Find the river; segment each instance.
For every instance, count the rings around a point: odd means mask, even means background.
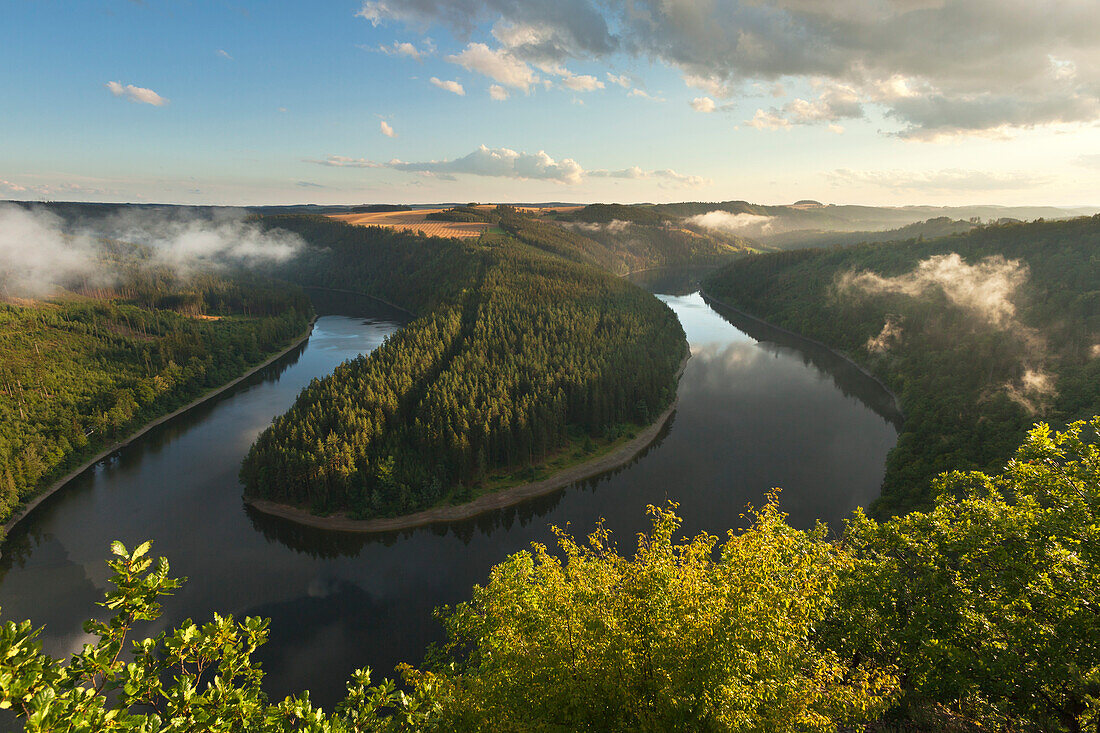
[[[301,388],[347,359],[374,348],[403,323],[403,314],[362,298],[318,296],[319,319],[308,343],[218,398],[155,429],[72,481],[15,528],[3,545],[0,563],[0,606],[5,620],[30,618],[44,627],[44,650],[55,657],[77,650],[84,641],[82,620],[105,612],[95,605],[106,588],[108,544],[116,538],[131,546],[153,538],[153,553],[169,557],[174,575],[190,578],[182,590],[164,600],[163,618],[138,630],[152,636],[188,617],[207,621],[215,611],[272,618],[270,641],[257,655],[267,673],[265,687],[275,699],[305,687],[329,709],[354,668],[370,665],[376,679],[390,675],[396,662],[420,663],[425,646],[441,636],[431,609],[463,600],[495,563],[535,541],[552,542],[551,524],[585,535],[601,517],[628,551],[636,532],[646,529],[645,505],[677,501],[687,534],[741,527],[746,503],[759,504],[771,487],[782,487],[781,504],[795,526],[810,527],[820,518],[838,532],[846,515],[876,498],[887,453],[896,442],[899,417],[882,387],[825,350],[713,309],[692,287],[693,278],[649,274],[637,278],[675,311],[688,335],[692,354],[680,383],[678,409],[655,443],[626,467],[533,501],[466,522],[378,536],[339,534],[301,527],[245,508],[237,475],[240,461],[258,433],[291,405]]]

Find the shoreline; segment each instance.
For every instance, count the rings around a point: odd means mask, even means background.
[[[555,492],[579,481],[597,476],[627,463],[647,448],[652,445],[675,411],[679,400],[677,395],[654,422],[638,433],[636,437],[618,449],[563,470],[545,479],[516,486],[480,496],[469,502],[455,506],[436,507],[398,517],[357,520],[340,513],[327,516],[318,516],[292,506],[257,498],[245,498],[243,502],[263,514],[278,517],[302,525],[324,530],[371,534],[413,529],[440,523],[447,523],[468,520],[488,512],[517,505],[529,500]],[[689,352],[682,361],[676,375],[677,386],[691,356]]]
[[[845,354],[820,341],[769,322],[710,295],[700,287],[699,291],[705,301],[713,302],[721,307],[732,311],[745,318],[785,334],[813,344],[829,352],[850,364],[860,372],[880,386],[890,397],[897,412],[904,418],[904,412],[896,395],[880,378]]]
[[[217,387],[175,410],[143,425],[135,431],[112,444],[64,476],[57,480],[27,503],[3,525],[3,539],[7,536],[13,528],[43,502],[85,471],[154,428],[216,397],[280,359],[307,341],[311,335],[318,317],[314,314],[304,333],[290,345],[226,384]]]

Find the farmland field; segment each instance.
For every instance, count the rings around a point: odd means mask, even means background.
[[[482,222],[451,222],[426,220],[426,215],[445,210],[443,209],[419,209],[414,211],[378,212],[331,215],[331,218],[361,226],[379,226],[413,232],[420,231],[429,236],[466,238],[479,236],[490,225]]]

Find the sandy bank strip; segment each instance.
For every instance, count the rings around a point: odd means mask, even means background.
[[[291,345],[249,370],[239,377],[202,395],[186,405],[146,424],[133,433],[108,447],[57,481],[30,501],[3,526],[4,536],[48,497],[55,493],[76,477],[97,463],[130,443],[154,428],[212,399],[280,359],[307,341],[312,333],[317,317],[313,317],[302,336],[294,341]]]
[[[880,378],[865,367],[859,364],[846,354],[820,341],[769,322],[710,295],[701,289],[700,293],[705,300],[731,311],[749,320],[822,348],[850,364],[867,377],[879,385],[890,397],[898,414],[904,418],[904,412],[897,397],[893,392]]]
[[[381,533],[417,528],[433,524],[467,520],[488,512],[516,505],[533,498],[552,493],[576,482],[602,474],[627,463],[653,443],[676,409],[678,399],[674,398],[671,404],[653,423],[637,434],[635,438],[614,451],[561,471],[546,479],[483,495],[466,504],[433,508],[412,514],[391,518],[356,520],[339,513],[327,516],[316,516],[305,510],[263,499],[245,498],[245,502],[262,513],[283,518],[299,524],[326,530],[361,533]],[[676,377],[678,381],[686,366],[690,354],[682,361]]]

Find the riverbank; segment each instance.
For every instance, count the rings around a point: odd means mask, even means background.
[[[897,397],[893,392],[879,377],[844,353],[820,341],[769,322],[708,294],[700,288],[700,294],[708,305],[713,304],[730,311],[745,319],[786,335],[821,348],[849,364],[865,376],[880,386],[893,402],[893,407],[904,420],[904,412]]]
[[[360,533],[382,533],[416,528],[435,524],[467,520],[488,512],[516,505],[531,499],[552,493],[579,481],[597,476],[630,462],[633,458],[653,444],[675,411],[678,400],[675,396],[670,405],[648,426],[627,443],[609,452],[563,470],[545,479],[482,495],[467,503],[455,506],[436,507],[400,517],[358,520],[341,513],[318,517],[305,510],[259,498],[245,498],[244,502],[262,513],[282,518],[303,525],[326,530]],[[690,357],[690,352],[682,361],[675,378],[678,383]]]
[[[290,345],[233,380],[219,387],[214,388],[185,405],[145,424],[132,433],[112,444],[61,478],[37,495],[12,516],[2,527],[3,536],[7,536],[10,531],[44,501],[72,480],[96,464],[156,427],[220,395],[285,356],[308,340],[312,332],[318,316],[314,316],[301,336]]]

